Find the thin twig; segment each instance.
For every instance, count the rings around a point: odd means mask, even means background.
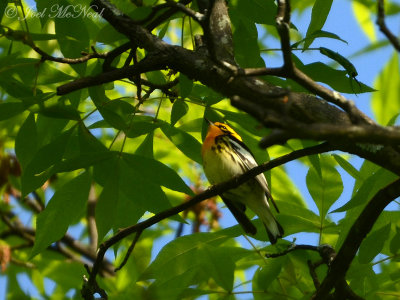
[[[385,35],[396,50],[400,52],[400,41],[388,28],[385,21],[384,0],[378,0],[377,5],[377,20],[376,22],[379,27],[380,31]]]
[[[127,262],[136,244],[139,239],[141,234],[142,234],[142,231],[138,231],[135,236],[135,237],[130,246],[125,256],[123,261],[122,262],[114,271],[116,272],[122,269],[122,268]]]

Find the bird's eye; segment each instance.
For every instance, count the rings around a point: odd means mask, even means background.
[[[223,130],[227,130],[226,126],[222,125],[219,127]]]

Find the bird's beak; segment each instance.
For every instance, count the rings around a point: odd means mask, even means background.
[[[213,125],[215,124],[206,118],[204,118],[208,123],[209,125]]]

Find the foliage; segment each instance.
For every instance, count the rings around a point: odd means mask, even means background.
[[[23,281],[31,280],[37,298],[63,299],[67,297],[79,299],[84,275],[88,276],[83,264],[94,265],[99,245],[119,231],[174,207],[203,192],[208,185],[201,168],[201,144],[207,129],[205,118],[228,123],[234,127],[260,163],[317,143],[313,141],[296,139],[264,150],[259,148],[259,141],[271,132],[251,115],[232,106],[227,96],[181,72],[165,68],[150,70],[119,80],[91,86],[62,95],[57,95],[57,88],[72,81],[144,61],[148,51],[139,47],[127,48],[111,63],[101,55],[125,44],[130,40],[89,8],[90,1],[63,0],[55,6],[52,1],[36,0],[36,4],[1,1],[0,6],[0,190],[0,264],[7,281],[6,299],[24,299],[28,297]],[[281,213],[276,216],[285,230],[285,237],[273,246],[269,244],[261,223],[254,221],[259,233],[253,238],[238,238],[244,233],[236,223],[227,225],[220,216],[230,214],[219,201],[217,206],[212,200],[165,219],[137,234],[138,242],[132,234],[111,246],[96,282],[113,299],[195,299],[205,295],[210,299],[242,299],[242,295],[256,299],[309,299],[316,289],[307,261],[318,262],[321,258],[316,251],[294,251],[276,258],[266,258],[264,254],[284,252],[296,237],[302,239],[304,231],[318,237],[318,244],[329,244],[338,252],[357,217],[375,194],[399,176],[365,159],[358,168],[346,153],[336,152],[332,154],[315,154],[299,160],[299,169],[307,169],[305,181],[310,197],[301,192],[299,178],[292,178],[285,167],[279,166],[265,173]],[[316,42],[324,46],[327,39],[343,41],[335,32],[323,31],[327,18],[341,18],[330,13],[334,1],[292,1],[292,13],[311,12],[308,28],[291,27],[292,46],[305,50],[292,58],[297,67],[312,79],[343,93],[356,94],[371,92],[371,105],[376,121],[382,125],[394,125],[400,110],[400,85],[398,52],[387,59],[372,88],[356,80],[346,67],[347,61],[336,69],[320,55],[318,61],[307,63],[305,57]],[[346,276],[350,289],[365,299],[385,299],[385,295],[400,295],[398,260],[400,252],[400,216],[397,204],[394,210],[383,212],[363,242]],[[231,0],[229,6],[236,62],[243,68],[263,67],[278,51],[264,54],[263,49],[280,40],[274,25],[277,6],[273,0]],[[193,35],[202,33],[201,26],[182,12],[176,11],[151,28],[152,33],[167,42],[191,49],[195,48]],[[167,1],[111,1],[121,10],[139,23],[147,26],[174,5]],[[370,20],[376,18],[375,8],[367,1],[353,1],[355,15],[372,46],[354,52],[378,52],[389,43],[379,43],[375,25]],[[295,91],[306,92],[306,87],[290,79],[264,76],[265,81]],[[133,240],[135,247],[125,266],[116,273],[113,269],[122,263]],[[320,282],[326,277],[327,267],[323,265],[314,270]],[[57,8],[76,9],[61,17],[50,10]],[[400,6],[393,1],[387,14],[399,15]],[[186,1],[188,8],[198,11],[197,2]],[[193,222],[198,224],[189,234],[187,223]],[[182,227],[187,235],[173,238]],[[316,209],[311,209],[305,198],[314,202]],[[87,57],[79,63],[72,60]],[[310,237],[309,244],[317,243]]]

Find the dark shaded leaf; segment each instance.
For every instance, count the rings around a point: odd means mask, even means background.
[[[196,254],[196,259],[202,266],[202,271],[206,274],[213,278],[217,284],[227,291],[231,291],[233,288],[234,279],[235,263],[232,258],[226,247],[219,248],[205,243],[200,245]]]
[[[179,79],[179,93],[182,98],[184,98],[190,95],[191,92],[193,87],[193,81],[183,74],[180,74]]]
[[[175,99],[173,106],[172,105],[171,118],[171,125],[175,125],[177,121],[179,121],[188,111],[188,106],[183,100],[179,99],[177,99],[176,101]]]
[[[131,154],[123,153],[122,158],[130,168],[139,174],[144,179],[155,184],[164,186],[172,190],[178,191],[189,195],[193,195],[193,191],[190,189],[176,172],[160,162],[146,157]]]
[[[50,167],[59,162],[63,156],[66,147],[73,130],[69,130],[63,133],[52,142],[51,143],[40,148],[31,160],[22,175],[21,182],[22,188],[22,192],[23,196],[24,196],[33,191],[40,186],[53,174]]]
[[[275,25],[275,16],[277,8],[275,2],[271,0],[235,0],[230,2],[230,6],[231,10],[233,10],[241,16],[246,18],[256,23],[261,24]]]
[[[109,230],[113,228],[117,214],[117,210],[119,203],[119,165],[117,162],[114,169],[110,173],[106,183],[99,197],[97,202],[95,215],[98,232],[98,237],[100,243]]]
[[[170,124],[165,123],[161,125],[162,131],[175,146],[180,150],[188,157],[196,162],[200,164],[202,163],[201,153],[201,144],[191,135],[177,128],[170,125]]]
[[[25,110],[25,105],[21,102],[7,102],[5,103],[0,103],[0,121],[6,120],[15,116],[21,113]]]
[[[388,238],[390,233],[391,225],[389,222],[388,224],[381,228],[371,232],[363,241],[360,247],[358,256],[358,260],[361,264],[365,264],[371,262],[375,256],[379,254],[383,248],[384,244]]]
[[[36,152],[38,144],[37,137],[37,132],[35,120],[35,117],[33,113],[31,113],[22,125],[20,129],[16,138],[15,145],[15,150],[18,160],[21,165],[23,170],[25,169],[28,164],[34,156]]]
[[[70,105],[64,105],[56,104],[58,105],[48,106],[50,107],[45,107],[39,110],[39,113],[51,118],[56,118],[72,120],[80,120],[80,113],[77,109]]]
[[[137,155],[146,157],[152,159],[154,158],[153,143],[154,145],[154,131],[150,131],[152,132],[148,133],[143,141],[136,150],[135,153]]]
[[[40,213],[37,219],[36,229],[37,227],[35,242],[30,256],[31,258],[41,252],[52,243],[60,239],[66,233],[68,226],[72,224],[73,221],[76,221],[76,216],[82,213],[85,209],[91,183],[91,176],[89,172],[85,172],[68,182],[58,189],[50,200],[44,211]]]
[[[166,80],[165,77],[161,71],[150,71],[152,72],[147,72],[145,73],[147,78],[151,83],[156,84],[163,85],[161,84],[166,84]]]
[[[125,130],[126,137],[133,138],[153,132],[154,132],[154,130],[160,126],[160,122],[154,122],[154,118],[149,116],[134,116],[132,121],[130,124],[129,129]]]
[[[234,27],[233,30],[234,50],[235,58],[241,67],[265,67],[265,64],[263,60],[260,55],[260,51],[258,43],[258,35],[257,28],[253,21],[246,18],[242,18],[238,12],[235,10],[230,12],[232,23]]]
[[[396,232],[390,243],[390,252],[393,254],[397,254],[399,249],[400,249],[400,227],[396,226]]]

